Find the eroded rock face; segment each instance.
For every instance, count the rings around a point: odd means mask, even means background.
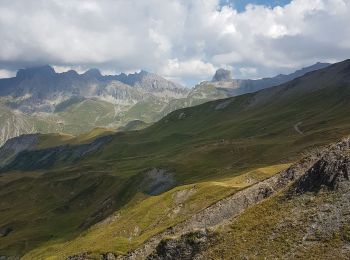
[[[340,142],[338,145],[340,147],[334,147],[334,149],[327,153],[322,156],[300,179],[296,182],[294,192],[298,194],[309,192],[316,192],[323,188],[326,188],[331,190],[335,190],[349,185],[350,163],[350,151],[345,149],[350,143],[343,142],[342,146]]]
[[[140,189],[147,194],[152,195],[157,195],[162,193],[174,187],[176,183],[174,176],[174,174],[163,169],[154,168],[146,172],[143,180],[140,185]]]

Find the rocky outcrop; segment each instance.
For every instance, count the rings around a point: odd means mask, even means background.
[[[221,69],[218,69],[213,77],[212,82],[223,81],[228,81],[232,80],[232,75],[231,71],[225,69],[219,68]]]
[[[168,170],[154,168],[154,169],[149,170],[143,174],[145,176],[144,177],[139,186],[139,190],[140,190],[145,193],[151,195],[157,195],[162,193],[174,187],[176,183],[174,176],[174,174],[167,171]]]
[[[209,244],[215,241],[215,233],[210,232],[206,230],[200,231],[188,233],[183,235],[179,238],[171,238],[162,240],[158,245],[154,253],[153,253],[147,257],[147,260],[180,259],[187,260],[194,259],[198,253],[205,249]]]
[[[335,147],[327,153],[322,156],[296,183],[294,189],[294,193],[301,194],[307,192],[316,192],[323,188],[334,190],[341,188],[345,185],[347,187],[349,183],[350,165],[350,158],[349,141],[343,141],[342,143],[338,143]]]

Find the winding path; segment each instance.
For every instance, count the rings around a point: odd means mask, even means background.
[[[294,125],[294,127],[295,131],[302,135],[304,134],[299,128],[299,127],[302,123],[303,122],[298,122],[298,123]]]

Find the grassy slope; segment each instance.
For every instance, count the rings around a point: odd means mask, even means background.
[[[99,100],[88,99],[68,107],[67,109],[62,112],[56,114],[62,119],[63,123],[63,127],[62,132],[77,134],[85,132],[90,130],[96,127],[101,126],[108,127],[109,125],[113,126],[117,126],[118,121],[118,117],[115,116],[114,105],[110,103]]]
[[[203,254],[205,259],[243,259],[247,258],[260,259],[349,259],[350,255],[348,250],[344,250],[348,247],[349,241],[349,221],[343,221],[338,228],[330,230],[326,233],[318,231],[316,223],[325,221],[330,210],[323,209],[336,201],[340,196],[335,192],[324,191],[317,193],[310,193],[299,196],[295,196],[290,199],[286,198],[283,192],[258,204],[247,210],[228,225],[223,227],[218,230],[218,241],[213,245]],[[324,219],[317,219],[319,215],[324,215]],[[328,223],[323,223],[326,231]],[[309,235],[313,229],[315,230],[315,234]]]
[[[68,134],[60,133],[40,134],[39,139],[36,149],[42,149],[46,148],[53,147],[64,144],[82,144],[91,142],[97,138],[115,133],[116,131],[113,129],[99,127],[91,130],[87,132],[80,134],[76,136]]]
[[[127,123],[127,124],[123,126],[118,128],[117,131],[134,131],[143,129],[151,125],[152,124],[145,123],[144,121],[138,120],[134,120]]]
[[[137,184],[142,178],[142,173],[147,169],[155,167],[167,169],[174,172],[178,185],[183,185],[218,180],[228,177],[232,178],[250,170],[295,160],[300,152],[313,146],[331,142],[349,133],[350,127],[350,105],[348,101],[350,96],[350,87],[340,84],[336,84],[324,89],[293,95],[285,95],[274,90],[271,101],[261,105],[253,103],[257,94],[249,94],[226,100],[221,100],[204,104],[196,107],[175,111],[156,124],[144,130],[115,134],[112,141],[102,149],[81,161],[70,166],[63,163],[61,168],[37,170],[46,173],[33,178],[29,175],[25,178],[16,180],[1,186],[1,201],[15,201],[14,206],[3,204],[0,210],[6,210],[6,217],[1,216],[1,225],[13,223],[26,233],[13,233],[3,239],[3,252],[25,252],[50,238],[63,240],[72,238],[90,225],[81,225],[97,212],[103,212],[102,217],[136,200],[139,195]],[[83,204],[83,210],[75,204],[75,194],[91,195]],[[21,189],[37,199],[27,203],[30,196],[21,197],[15,194]],[[46,198],[49,190],[51,194],[58,194],[56,198],[48,197],[47,204],[39,202],[42,198]],[[113,201],[106,211],[95,205],[104,205],[103,201]],[[293,126],[299,122],[303,122],[299,127],[304,134],[297,133]],[[30,220],[20,218],[29,212],[32,214]],[[60,224],[59,230],[54,229],[55,223]],[[55,208],[65,208],[62,213]],[[319,83],[308,82],[317,87]],[[223,109],[215,109],[219,104]],[[50,211],[51,219],[46,217]],[[287,90],[293,88],[287,84]],[[38,230],[32,229],[33,224]],[[27,240],[34,241],[31,245]]]
[[[160,100],[160,99],[150,96],[145,99],[132,106],[129,110],[125,112],[122,118],[123,123],[125,123],[129,122],[133,120],[141,120],[147,123],[155,122],[155,121],[160,119],[161,115],[160,115],[162,111],[166,105],[166,102]]]
[[[229,96],[225,92],[217,89],[214,85],[208,84],[202,84],[204,85],[199,85],[194,88],[189,94],[186,98],[183,98],[171,100],[163,110],[162,113],[164,116],[173,111],[183,108],[190,107],[198,105],[214,100],[227,98]]]
[[[277,172],[289,166],[284,164],[259,169],[245,173],[237,177],[211,182],[203,182],[192,185],[186,185],[177,187],[167,192],[157,196],[153,196],[143,199],[144,195],[138,194],[133,200],[120,210],[102,222],[90,228],[74,240],[62,243],[59,241],[51,242],[26,255],[23,259],[63,259],[70,255],[88,250],[93,253],[112,252],[125,253],[129,250],[143,243],[145,239],[187,218],[218,200],[271,176]]]
[[[333,89],[320,91],[305,95],[299,99],[286,100],[261,107],[247,109],[246,104],[250,99],[252,95],[246,95],[238,97],[223,110],[215,110],[215,106],[226,101],[215,101],[190,109],[185,109],[174,112],[156,124],[140,132],[117,134],[113,141],[99,154],[92,160],[93,164],[103,161],[117,172],[122,172],[128,175],[146,168],[164,166],[176,172],[178,180],[185,183],[227,176],[231,176],[244,170],[275,164],[280,162],[293,160],[298,152],[316,145],[327,143],[347,134],[350,127],[350,120],[348,116],[350,106],[346,100],[350,95],[349,88]],[[299,127],[305,134],[301,135],[295,131],[293,126],[299,122],[303,122]],[[116,164],[115,158],[119,158]]]

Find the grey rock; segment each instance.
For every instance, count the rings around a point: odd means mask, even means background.
[[[144,177],[139,186],[142,191],[150,195],[157,195],[162,193],[170,189],[175,186],[176,182],[174,178],[174,174],[170,172],[166,171],[168,170],[154,168],[144,173]]]
[[[212,81],[214,82],[221,81],[228,81],[232,80],[232,75],[231,71],[221,68],[219,69],[218,69],[213,77]]]
[[[215,235],[205,230],[206,231],[200,231],[189,233],[183,235],[179,238],[162,240],[157,247],[154,253],[147,257],[148,260],[161,260],[182,259],[187,260],[194,259],[198,253],[206,248],[210,242],[213,242]]]
[[[89,253],[87,252],[83,252],[85,253],[82,253],[70,256],[65,259],[67,260],[90,260],[91,258],[89,257]]]
[[[349,177],[350,171],[350,156],[349,151],[343,151],[344,147],[347,148],[349,144],[348,140],[342,143],[338,143],[333,149],[322,156],[298,181],[295,185],[294,193],[301,194],[307,192],[317,192],[325,188],[331,190],[335,190],[340,189],[349,185],[350,181]]]
[[[102,259],[105,260],[116,260],[117,259],[115,255],[114,254],[109,252],[110,253],[103,254]]]

